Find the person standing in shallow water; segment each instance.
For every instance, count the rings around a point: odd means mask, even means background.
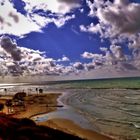
[[[38,95],[38,88],[36,88],[36,92]]]
[[[5,106],[6,104],[8,111],[7,112],[9,115],[12,111],[12,100],[8,99],[10,100],[6,100]]]
[[[43,93],[43,89],[39,89],[39,93]]]
[[[7,90],[8,89],[4,88],[5,96],[7,94]]]

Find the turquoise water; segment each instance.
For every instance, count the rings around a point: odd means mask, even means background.
[[[135,77],[131,78],[118,78],[106,79],[102,79],[86,80],[81,80],[67,81],[63,81],[53,82],[51,83],[55,85],[54,88],[63,88],[72,89],[87,88],[85,89],[90,88],[88,89],[95,88],[93,89],[97,88],[98,89],[105,88],[103,89],[108,88],[112,88],[110,89],[114,88],[121,89],[127,88],[128,89],[132,88],[135,89],[139,89],[140,87],[140,78],[138,77]]]
[[[99,89],[103,88],[105,89],[109,88],[111,89],[115,88],[120,89],[124,89],[124,88],[128,89],[132,88],[133,89],[139,89],[140,87],[140,77],[132,77],[130,78],[120,78],[104,79],[97,79],[81,80],[64,81],[45,81],[30,83],[0,83],[0,88],[3,88],[12,86],[16,87],[20,86],[20,87],[25,85],[26,86],[44,86],[44,89],[46,86],[50,86],[51,89],[76,89],[87,88],[91,89],[91,88],[95,89],[95,88]]]

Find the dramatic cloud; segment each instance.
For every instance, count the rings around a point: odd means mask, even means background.
[[[0,70],[0,75],[18,75],[22,76],[29,75],[67,75],[72,73],[81,74],[83,70],[83,72],[87,72],[96,71],[104,69],[107,70],[121,72],[134,71],[140,71],[140,14],[140,3],[133,2],[128,0],[85,0],[85,2],[82,0],[50,0],[29,0],[21,0],[24,5],[21,9],[15,4],[15,1],[9,0],[4,0],[0,2],[0,35],[2,36],[0,39],[0,61],[1,65]],[[83,52],[83,54],[79,54],[79,56],[75,56],[72,58],[72,62],[70,61],[72,56],[69,58],[65,55],[66,53],[64,48],[64,55],[56,60],[53,58],[49,58],[46,56],[46,52],[41,52],[37,50],[30,49],[20,46],[19,46],[8,37],[2,35],[14,35],[13,38],[26,36],[33,41],[28,34],[32,32],[48,32],[43,28],[52,23],[58,28],[63,26],[72,19],[77,18],[76,20],[72,20],[70,29],[75,33],[75,36],[71,36],[72,34],[65,39],[65,42],[60,45],[59,42],[57,46],[65,45],[65,43],[71,41],[72,48],[84,35],[90,35],[85,38],[85,40],[91,41],[87,43],[95,42],[96,47],[90,52],[91,49],[86,48],[84,53],[83,48],[77,48],[76,53],[72,53],[72,55],[78,54],[77,52],[78,51]],[[69,33],[69,30],[64,30],[68,27],[62,28],[62,32]],[[41,49],[47,50],[50,42],[48,41],[47,47]],[[85,22],[82,18],[89,19]],[[77,27],[84,33],[80,33]],[[75,45],[80,45],[83,47],[80,43]],[[73,47],[71,51],[75,51]],[[54,55],[49,52],[49,55]],[[76,38],[77,41],[72,40]],[[85,7],[88,6],[89,10]],[[60,41],[62,41],[63,35]],[[45,42],[44,39],[42,44]],[[56,54],[55,58],[58,56]],[[68,40],[67,38],[71,38]],[[55,45],[55,39],[54,42]]]
[[[95,69],[95,67],[94,63],[87,63],[89,64],[85,64],[85,69],[87,69],[89,71]]]
[[[26,0],[22,0],[26,3],[25,9],[27,9],[25,10],[31,13],[34,10],[38,10],[40,9],[46,11],[51,11],[53,13],[59,14],[63,14],[63,15],[67,13],[70,13],[72,9],[73,10],[75,8],[81,7],[80,6],[80,5],[78,1],[73,1],[67,0],[69,1],[63,0],[51,0],[51,2],[48,0],[46,0],[44,3],[44,0],[34,0],[30,1]]]
[[[36,23],[32,22],[30,22],[32,21],[20,13],[15,9],[14,9],[12,4],[11,4],[9,0],[5,0],[4,3],[5,4],[0,5],[0,34],[12,34],[18,36],[20,36],[28,33],[32,31],[40,31],[40,28]]]
[[[111,45],[109,49],[105,48],[99,48],[105,53],[103,54],[96,54],[88,52],[84,52],[81,56],[85,59],[91,59],[92,62],[85,64],[84,65],[86,70],[96,69],[101,68],[99,69],[104,69],[105,66],[112,66],[116,67],[116,70],[119,71],[136,70],[138,70],[140,68],[139,65],[140,67],[139,59],[134,59],[133,61],[129,55],[125,55],[121,46],[113,45]],[[135,55],[140,56],[140,50],[137,50],[135,53]]]
[[[121,71],[125,71],[132,70],[130,71],[134,70],[138,70],[137,69],[133,64],[129,63],[118,63],[117,68],[123,70]]]
[[[80,62],[75,62],[73,65],[73,67],[77,69],[78,70],[84,70],[85,69],[84,65]]]
[[[101,54],[95,54],[87,52],[85,52],[81,55],[83,58],[92,59],[100,59],[104,56]]]
[[[119,68],[117,69],[128,69],[130,70],[139,69],[139,66],[138,59],[140,59],[140,32],[140,14],[139,16],[140,10],[140,3],[132,2],[128,0],[116,0],[112,1],[96,0],[92,1],[90,0],[86,0],[88,6],[90,10],[88,15],[92,18],[97,18],[98,22],[94,23],[94,19],[92,24],[91,22],[90,25],[84,26],[86,25],[81,25],[79,26],[81,31],[84,32],[88,32],[94,34],[99,34],[101,39],[109,39],[110,43],[110,48],[103,48],[99,49],[105,54],[103,55],[98,54],[94,54],[87,52],[83,53],[81,57],[88,59],[97,60],[103,64],[106,65],[117,65],[115,66]],[[123,52],[122,44],[125,43],[125,45],[128,45],[128,49],[131,51],[133,56],[129,56]]]
[[[108,50],[108,48],[102,47],[100,47],[100,50],[103,52],[107,52]]]
[[[31,0],[33,1],[23,0],[24,4],[25,2],[25,7],[26,14],[24,15],[15,9],[13,4],[12,1],[6,0],[5,0],[1,3],[0,4],[0,34],[11,34],[17,36],[21,36],[29,33],[33,31],[38,32],[42,32],[42,30],[41,29],[50,23],[54,23],[57,27],[61,27],[62,26],[68,21],[76,17],[75,16],[73,13],[73,10],[80,7],[80,2],[78,1],[68,1],[70,2],[65,1],[53,0],[51,2],[48,0],[47,1],[41,0]],[[41,14],[37,11],[42,10],[42,14]],[[67,15],[65,15],[69,13],[71,14]]]
[[[19,18],[15,13],[14,15],[11,11],[9,14],[9,17],[14,18],[12,19],[16,22],[14,23],[17,23],[19,22]]]
[[[103,34],[102,29],[100,25],[101,24],[94,25],[92,22],[89,26],[85,27],[84,25],[80,25],[80,30],[84,32],[96,33],[100,32],[99,33]]]
[[[125,60],[125,56],[121,47],[121,46],[112,45],[111,44],[110,49],[112,52],[114,56],[117,60]]]
[[[124,40],[119,38],[119,37],[124,38],[130,38],[138,33],[139,33],[140,29],[140,14],[139,16],[140,10],[140,5],[139,3],[129,2],[129,0],[115,0],[114,2],[106,1],[98,1],[96,0],[92,2],[88,0],[87,1],[87,5],[88,5],[90,9],[89,16],[93,17],[97,17],[99,21],[100,22],[96,24],[92,23],[88,26],[81,25],[80,27],[81,31],[95,33],[100,33],[101,37],[104,38],[108,38],[112,39],[117,38],[121,40],[121,41]]]
[[[68,21],[75,18],[75,15],[74,14],[70,16],[64,16],[66,17],[61,16],[57,19],[53,18],[52,17],[51,22],[55,24],[58,28],[62,26]]]
[[[132,3],[127,2],[129,1],[116,0],[114,4],[110,4],[108,7],[104,8],[100,8],[97,10],[97,14],[99,18],[100,22],[101,22],[105,24],[109,24],[107,25],[111,26],[110,31],[111,33],[111,30],[114,35],[117,35],[121,33],[128,34],[138,33],[140,30],[140,14],[139,16],[140,10],[140,4]]]
[[[59,0],[57,1],[64,2],[70,4],[79,4],[80,2],[80,0]]]
[[[21,53],[20,49],[17,48],[16,44],[13,43],[10,38],[6,37],[2,37],[0,41],[0,44],[3,49],[12,56],[13,60],[16,61],[20,61],[21,59]]]
[[[139,49],[140,47],[140,34],[136,35],[138,36],[134,36],[130,39],[131,41],[129,43],[129,48],[132,49]]]
[[[45,56],[45,52],[41,52],[37,50],[30,49],[28,48],[16,46],[18,45],[12,41],[9,37],[3,36],[2,35],[0,42],[0,61],[1,65],[0,70],[0,75],[7,76],[5,75],[17,76],[36,75],[65,75],[74,71],[72,67],[73,66],[64,66],[60,64],[57,64],[57,62],[64,62],[69,61],[69,58],[65,56],[64,56],[60,59],[57,60],[57,61],[52,58],[49,58]]]

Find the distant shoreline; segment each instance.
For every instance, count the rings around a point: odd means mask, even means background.
[[[89,79],[71,80],[66,80],[42,81],[27,82],[27,80],[24,84],[24,82],[17,82],[18,80],[14,82],[13,82],[3,83],[5,82],[0,83],[0,89],[12,86],[18,87],[27,86],[45,86],[43,87],[48,86],[48,89],[56,90],[61,89],[80,89],[84,88],[89,89],[125,89],[140,90],[140,77],[127,77],[123,78],[117,78],[95,79]]]

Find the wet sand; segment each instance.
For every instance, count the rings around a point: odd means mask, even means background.
[[[37,123],[40,125],[43,125],[53,128],[63,131],[67,133],[69,133],[73,135],[79,136],[79,137],[84,139],[87,140],[112,140],[111,138],[107,137],[96,132],[91,130],[89,130],[82,128],[73,122],[74,121],[63,119],[51,119],[53,120],[49,120],[44,122]]]

